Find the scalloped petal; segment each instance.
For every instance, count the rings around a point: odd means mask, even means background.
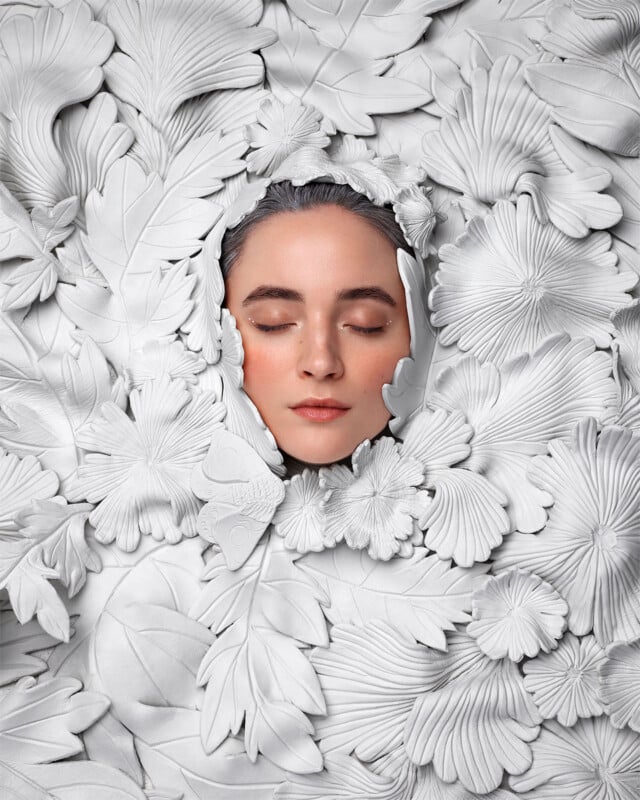
[[[640,734],[640,640],[627,643],[617,643],[608,647],[606,651],[606,657],[600,668],[600,695],[613,725],[617,728],[623,728],[627,726]]]
[[[622,367],[626,376],[630,382],[636,395],[640,395],[640,300],[636,300],[626,308],[618,310],[611,316],[612,322],[616,330],[615,342],[618,352],[619,363]]]
[[[412,761],[418,764],[432,763],[438,778],[449,783],[457,780],[469,791],[485,794],[499,788],[505,771],[517,775],[531,765],[532,757],[530,744],[538,735],[540,718],[532,699],[526,692],[516,665],[508,661],[491,661],[484,656],[470,637],[457,633],[450,636],[448,653],[439,655],[439,677],[436,684],[418,698],[407,720],[404,736],[406,749]]]

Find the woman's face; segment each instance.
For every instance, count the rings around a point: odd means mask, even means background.
[[[258,223],[248,234],[226,281],[226,301],[241,333],[244,347],[244,387],[283,451],[298,460],[313,464],[332,463],[350,455],[359,443],[382,432],[390,417],[381,394],[382,385],[391,381],[397,361],[410,353],[410,334],[404,291],[397,267],[394,244],[357,214],[335,205],[324,205],[299,211],[279,213]]]

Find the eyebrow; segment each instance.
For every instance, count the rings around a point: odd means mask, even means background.
[[[255,288],[243,301],[241,305],[245,306],[255,301],[266,299],[279,299],[297,302],[304,302],[304,297],[300,292],[283,287],[267,285],[262,285]],[[336,294],[337,301],[349,301],[361,299],[374,299],[392,307],[397,306],[396,302],[391,295],[379,286],[365,286],[342,290]]]

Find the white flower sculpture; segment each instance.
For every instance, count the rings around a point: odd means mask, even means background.
[[[224,416],[224,406],[215,403],[210,395],[204,394],[191,398],[182,381],[165,378],[157,383],[147,382],[130,396],[133,420],[113,403],[104,403],[100,414],[78,438],[78,444],[88,452],[68,497],[76,499],[91,498],[90,502],[100,502],[89,519],[100,542],[112,542],[128,552],[138,547],[141,533],[150,534],[155,538],[176,542],[184,536],[195,536],[199,502],[189,487],[192,468],[204,458],[215,425]]]
[[[372,445],[366,440],[354,452],[352,458],[353,470],[340,465],[320,470],[321,486],[328,490],[325,507],[327,517],[326,542],[331,546],[343,540],[352,548],[365,548],[372,557],[387,560],[397,553],[408,555],[412,552],[415,539],[421,540],[420,532],[415,536],[414,520],[423,513],[430,501],[428,494],[416,488],[422,483],[423,471],[419,462],[412,457],[402,456],[393,438],[384,437]]]
[[[330,143],[330,138],[322,129],[322,114],[294,99],[285,104],[273,96],[261,102],[256,123],[248,126],[245,131],[245,136],[253,150],[247,157],[247,169],[258,174],[271,173],[294,151],[304,146],[325,147]]]
[[[573,239],[550,224],[541,224],[532,212],[532,200],[522,195],[515,206],[505,201],[497,203],[493,211],[485,216],[474,218],[456,244],[443,246],[440,251],[441,264],[436,277],[437,284],[430,297],[433,324],[442,328],[439,340],[446,345],[456,342],[462,350],[469,350],[479,358],[501,364],[508,358],[524,352],[532,352],[547,336],[566,331],[573,337],[590,336],[598,347],[610,347],[613,324],[610,319],[611,313],[632,300],[625,292],[634,286],[637,277],[630,273],[618,273],[615,254],[611,250],[611,236],[599,232],[580,240]]]
[[[299,552],[320,551],[325,548],[325,536],[326,514],[322,502],[326,494],[320,485],[319,473],[305,468],[301,474],[293,476],[285,482],[285,498],[278,507],[272,521],[277,534],[283,537],[286,546]]]
[[[634,800],[640,780],[640,735],[627,729],[617,731],[605,716],[593,719],[580,720],[571,728],[566,728],[553,721],[549,721],[544,724],[539,737],[532,745],[534,755],[532,767],[521,775],[509,778],[511,787],[521,793],[529,792],[539,800],[553,800],[582,797],[599,798],[603,800]]]
[[[525,687],[533,696],[544,718],[556,718],[561,725],[569,727],[575,724],[578,718],[597,716],[603,713],[603,706],[599,696],[599,682],[598,669],[605,659],[604,651],[597,643],[593,636],[586,636],[581,639],[567,632],[560,641],[556,650],[546,654],[540,654],[534,659],[525,662],[523,666]]]
[[[595,421],[588,419],[578,425],[570,443],[555,439],[549,446],[550,455],[536,458],[530,471],[531,478],[539,486],[552,494],[555,500],[545,527],[537,534],[512,534],[496,558],[497,569],[516,566],[533,571],[551,583],[569,603],[568,628],[578,636],[593,631],[601,647],[617,640],[634,638],[640,635],[640,503],[640,438],[622,427],[605,427],[598,439]]]
[[[507,656],[514,661],[520,661],[524,656],[533,657],[541,650],[548,652],[557,645],[566,625],[565,616],[569,607],[554,588],[537,576],[514,570],[502,574],[488,582],[474,593],[472,600],[473,621],[468,626],[468,633],[475,638],[481,650],[491,658],[496,659]]]

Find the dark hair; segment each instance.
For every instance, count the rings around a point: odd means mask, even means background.
[[[226,277],[239,256],[247,235],[254,226],[273,215],[284,212],[293,212],[323,205],[335,205],[356,213],[378,231],[388,238],[395,247],[414,255],[390,207],[376,205],[364,195],[357,192],[348,185],[325,182],[312,182],[296,187],[289,181],[270,184],[264,197],[252,211],[236,226],[227,230],[222,241],[220,263],[222,274]]]

